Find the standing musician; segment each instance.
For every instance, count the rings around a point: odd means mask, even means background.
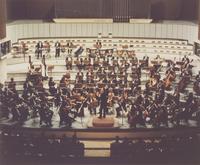
[[[60,54],[61,46],[60,42],[57,41],[55,44],[55,57],[60,57]]]
[[[40,56],[41,57],[42,57],[43,45],[44,44],[40,41],[39,41],[36,46],[37,58],[38,60]]]
[[[107,87],[103,89],[102,89],[100,97],[100,108],[99,112],[100,110],[100,114],[99,118],[103,118],[101,117],[105,118],[106,117],[107,109],[108,98],[108,94],[109,92]]]

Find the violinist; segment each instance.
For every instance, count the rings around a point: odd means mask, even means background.
[[[108,94],[108,100],[107,101],[108,107],[112,107],[114,103],[113,101],[114,93],[112,89],[113,88],[110,88]]]
[[[86,74],[86,82],[89,83],[94,83],[93,78],[94,80],[94,73],[92,69],[90,69]]]
[[[8,89],[14,92],[16,91],[16,84],[13,77],[12,79],[11,77],[9,84],[8,85]]]
[[[66,69],[68,70],[72,70],[72,58],[66,57],[66,61],[65,59],[66,65]]]
[[[56,83],[53,81],[53,77],[50,77],[48,84],[49,86],[49,90],[50,94],[54,96],[56,92],[56,88],[55,87]]]
[[[122,97],[120,97],[120,99],[118,103],[119,104],[119,108],[116,108],[116,113],[117,111],[116,116],[117,117],[121,116],[120,115],[120,111],[122,111],[123,113],[123,111],[127,112],[127,107],[126,106],[128,102],[128,95],[127,91],[124,91]]]
[[[89,93],[88,104],[88,108],[90,112],[91,116],[92,114],[96,115],[96,107],[98,106],[98,102],[96,94],[93,92],[91,93]]]
[[[143,58],[144,63],[143,63],[142,67],[148,67],[149,65],[149,58],[146,54]]]
[[[70,106],[66,101],[63,101],[60,108],[59,107],[59,112],[58,113],[60,117],[60,123],[59,121],[60,127],[63,123],[69,126],[71,126],[72,122],[72,120],[69,115],[71,107]]]
[[[53,112],[54,111],[50,110],[50,108],[48,104],[46,102],[42,101],[41,104],[41,106],[39,110],[40,120],[40,124],[41,126],[44,121],[47,126],[52,126],[52,122]]]
[[[79,70],[76,76],[76,82],[79,83],[83,83],[83,78],[84,76],[82,71],[80,70]]]
[[[145,109],[151,104],[150,97],[149,99],[148,94],[147,96],[145,93],[144,98],[142,102],[142,106],[143,105]]]

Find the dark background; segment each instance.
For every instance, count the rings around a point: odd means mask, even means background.
[[[160,20],[160,19],[164,19],[177,20],[175,19],[184,20],[197,20],[198,16],[198,0],[7,0],[8,20],[25,19],[50,19],[54,17],[83,18],[113,18],[118,17],[141,18],[147,18],[149,17]]]
[[[5,24],[7,19],[7,21],[26,19],[37,19],[50,20],[55,17],[78,18],[116,18],[152,18],[155,20],[198,20],[200,5],[200,0],[0,0],[0,39],[5,38],[6,32]],[[200,30],[199,32],[199,39],[200,37]]]
[[[6,34],[6,0],[0,0],[0,39],[5,38]]]

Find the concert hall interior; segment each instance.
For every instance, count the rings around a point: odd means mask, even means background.
[[[92,163],[103,164],[172,164],[199,164],[200,142],[200,0],[49,0],[0,0],[0,164],[4,165],[61,164],[88,164]]]

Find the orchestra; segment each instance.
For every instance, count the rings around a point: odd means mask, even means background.
[[[99,118],[106,118],[107,115],[115,115],[118,119],[126,115],[130,127],[135,127],[139,124],[144,126],[149,123],[155,127],[159,127],[163,125],[167,127],[169,122],[179,126],[181,120],[188,121],[198,109],[199,102],[197,98],[200,94],[200,72],[195,78],[193,85],[193,94],[187,94],[185,91],[192,78],[192,60],[185,55],[181,61],[174,61],[162,58],[158,55],[152,61],[146,54],[141,61],[136,56],[134,51],[122,50],[116,52],[112,49],[103,49],[100,41],[91,49],[87,48],[87,53],[88,57],[76,56],[66,56],[65,60],[67,72],[62,77],[59,82],[53,80],[53,77],[49,77],[47,91],[44,85],[44,76],[41,72],[41,68],[36,68],[32,65],[23,86],[23,92],[20,96],[16,89],[16,84],[12,78],[7,87],[1,89],[1,95],[4,96],[1,100],[4,107],[4,117],[8,118],[11,113],[13,120],[23,122],[30,117],[40,117],[40,125],[44,124],[50,127],[52,126],[52,119],[54,115],[58,114],[60,118],[60,125],[66,125],[70,128],[76,117],[84,117],[86,108],[91,116],[99,114]],[[60,42],[56,42],[55,46],[56,50],[56,57],[60,57],[60,52],[61,46]],[[147,73],[146,80],[142,80],[144,69]],[[42,46],[42,42],[38,42],[37,50],[41,50]],[[183,93],[186,95],[184,100],[180,97]],[[161,76],[160,71],[164,71],[164,76]],[[166,67],[162,66],[165,61],[167,63]],[[73,47],[72,42],[67,47]],[[75,70],[75,76],[70,72]],[[41,56],[41,52],[39,52],[37,57]],[[46,65],[44,57],[43,64]],[[7,94],[12,92],[12,95]],[[8,105],[10,101],[12,104]]]

